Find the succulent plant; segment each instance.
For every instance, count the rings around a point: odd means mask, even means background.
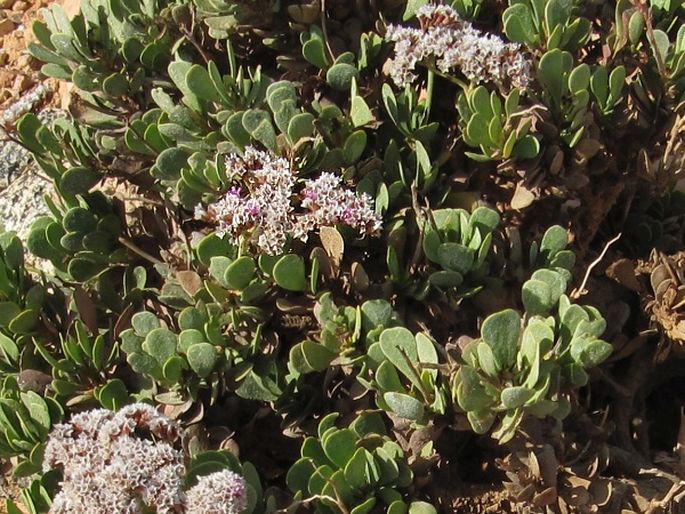
[[[104,117],[100,116],[100,123],[119,125],[117,115],[126,105],[126,99],[134,97],[167,63],[170,58],[175,41],[173,35],[167,30],[170,24],[160,23],[160,19],[171,16],[167,7],[173,3],[163,0],[141,3],[123,1],[107,2],[100,0],[89,0],[81,3],[81,12],[71,21],[61,6],[55,5],[44,11],[45,22],[34,22],[33,30],[38,42],[28,44],[28,50],[33,56],[44,63],[42,71],[45,75],[73,82],[80,91],[81,97],[93,107],[102,110]]]
[[[557,49],[553,49],[545,53],[540,60],[538,68],[539,78],[553,108],[563,116],[565,126],[561,134],[567,144],[572,147],[579,141],[585,130],[585,119],[590,99],[589,85],[591,77],[589,66],[582,64],[573,69],[573,58],[571,53]]]
[[[423,333],[414,334],[404,327],[394,327],[382,330],[378,341],[372,344],[369,348],[365,365],[357,379],[368,388],[376,391],[376,403],[381,409],[418,424],[426,424],[429,419],[429,414],[444,414],[448,400],[439,371],[439,356],[436,344],[430,337]]]
[[[540,417],[552,416],[562,420],[571,412],[571,406],[567,390],[585,385],[589,379],[586,370],[599,364],[609,356],[613,346],[599,338],[605,330],[606,322],[595,307],[572,304],[565,293],[570,275],[562,269],[555,271],[543,268],[534,272],[531,279],[524,283],[521,294],[525,312],[524,319],[516,310],[508,309],[488,316],[482,323],[480,337],[465,348],[462,356],[464,363],[453,377],[452,388],[455,401],[467,414],[471,427],[478,433],[486,433],[498,419],[498,426],[492,435],[501,442],[507,442],[512,438],[525,415]]]
[[[582,63],[574,67],[573,57],[570,52],[554,49],[547,52],[541,57],[538,67],[539,78],[550,106],[563,120],[560,132],[561,139],[572,148],[581,140],[585,131],[592,93],[595,104],[600,114],[608,116],[621,101],[625,84],[626,72],[624,66],[617,66],[610,71],[605,65],[598,65],[593,71],[588,64]]]
[[[128,402],[128,391],[124,383],[119,378],[111,378],[113,368],[119,361],[119,346],[111,341],[111,333],[104,332],[94,337],[89,334],[87,328],[81,320],[75,320],[72,334],[65,336],[60,335],[59,355],[54,349],[50,349],[37,338],[32,339],[36,350],[51,367],[53,375],[50,386],[59,401],[68,401],[70,405],[96,400],[105,408],[116,410]]]
[[[198,387],[207,382],[216,391],[223,371],[228,368],[232,362],[232,355],[226,338],[221,334],[217,309],[211,309],[215,316],[209,316],[210,308],[201,308],[189,307],[180,312],[178,322],[180,330],[178,334],[162,325],[159,319],[152,312],[138,312],[132,318],[133,328],[125,330],[121,335],[121,348],[127,355],[127,362],[136,373],[150,377],[167,389],[180,389],[181,399],[186,391],[193,397],[197,396]]]
[[[71,512],[69,501],[99,502],[101,493],[147,513],[158,502],[142,491],[162,468],[169,474],[171,510],[223,514],[309,511],[327,514],[435,514],[436,508],[460,510],[464,500],[441,485],[455,476],[469,479],[474,465],[488,482],[507,472],[510,502],[529,501],[525,508],[578,509],[621,464],[614,455],[654,454],[641,429],[654,419],[641,409],[641,375],[652,377],[669,361],[641,362],[646,335],[660,333],[663,348],[681,348],[682,194],[675,192],[682,169],[685,13],[680,2],[620,0],[611,4],[565,0],[448,0],[295,0],[83,0],[80,13],[70,19],[60,6],[48,8],[29,49],[47,75],[73,84],[68,112],[51,124],[23,103],[0,115],[3,136],[30,154],[55,187],[45,199],[49,213],[34,222],[27,239],[28,259],[16,235],[0,231],[0,453],[27,487],[7,512]],[[117,478],[135,468],[152,470],[138,485],[118,487],[111,480],[89,496],[71,494],[80,482],[53,453],[41,462],[46,433],[61,419],[67,454],[78,440],[95,443],[98,419],[117,433],[96,438],[107,447],[121,437],[130,450],[172,440],[165,464],[109,468]],[[627,285],[641,301],[617,302],[612,288],[598,290],[597,263],[613,278],[627,269]],[[644,504],[623,494],[626,485],[606,495],[619,510]],[[190,428],[184,445],[162,410]],[[573,271],[588,270],[581,287],[567,296]],[[639,259],[658,248],[651,261],[614,260],[626,252]],[[591,258],[618,231],[623,241]],[[585,391],[591,377],[611,387]],[[607,440],[610,467],[599,468]],[[38,86],[26,98],[42,98],[46,88]],[[628,316],[639,303],[647,316]],[[51,463],[64,467],[62,474],[46,470]],[[606,320],[593,305],[608,305]],[[99,459],[101,471],[114,461]]]
[[[222,0],[193,0],[191,4],[195,6],[198,16],[206,26],[211,37],[219,40],[228,38],[232,35],[241,33],[249,28],[266,30],[278,13],[280,7],[277,0],[242,0],[237,2]],[[274,38],[264,38],[263,43],[271,42]]]
[[[427,146],[430,140],[435,134],[439,127],[438,123],[429,121],[431,109],[429,99],[420,99],[416,91],[412,88],[403,88],[397,95],[389,84],[384,84],[381,90],[383,104],[394,125],[403,136],[417,141],[421,146],[417,146],[417,153],[421,147]]]
[[[285,80],[272,82],[263,76],[259,68],[248,72],[237,66],[229,43],[230,74],[222,75],[214,61],[205,67],[178,59],[169,65],[169,75],[183,95],[183,105],[177,105],[169,95],[160,89],[153,90],[152,95],[159,108],[149,111],[140,119],[134,121],[126,133],[126,143],[133,152],[157,156],[150,174],[177,195],[184,206],[190,208],[227,190],[232,178],[223,161],[226,154],[244,151],[246,147],[257,143],[276,155],[285,151],[297,154],[300,170],[305,174],[317,167],[322,169],[355,165],[366,148],[367,138],[362,126],[370,121],[368,107],[357,93],[352,99],[353,116],[350,121],[336,105],[311,104],[315,114],[300,107],[295,84]],[[210,117],[210,123],[200,122],[205,115]],[[345,88],[354,91],[350,82]]]
[[[64,410],[61,404],[48,395],[44,397],[32,390],[22,391],[16,377],[10,375],[2,378],[0,393],[0,455],[4,458],[15,456],[21,456],[20,463],[14,468],[14,474],[18,476],[28,476],[41,470],[43,445],[52,426],[60,421],[64,415]]]
[[[401,447],[387,436],[382,416],[374,412],[360,413],[346,428],[338,428],[335,424],[338,414],[334,413],[322,418],[319,424],[317,437],[311,436],[305,438],[301,448],[301,458],[290,468],[285,481],[299,501],[307,501],[311,497],[319,498],[314,511],[327,513],[350,512],[361,513],[372,512],[379,505],[385,504],[387,513],[412,511],[424,507],[425,503],[419,502],[413,507],[406,504],[399,490],[409,487],[412,481],[413,473],[405,461]],[[421,512],[436,512],[433,508]]]
[[[102,178],[102,174],[98,171],[98,149],[95,144],[93,131],[80,124],[61,118],[56,119],[51,126],[45,124],[35,115],[28,113],[18,121],[16,129],[19,141],[32,152],[38,165],[54,183],[59,192],[67,198],[72,198],[76,195],[88,193],[95,184]]]
[[[576,258],[572,250],[567,248],[569,243],[567,231],[562,227],[558,225],[554,225],[546,230],[540,242],[534,241],[529,250],[529,262],[531,269],[545,268],[559,271],[563,270],[572,271]]]
[[[85,282],[107,271],[110,267],[125,264],[128,260],[128,250],[118,241],[122,233],[121,222],[110,200],[99,191],[70,199],[62,209],[52,204],[52,215],[38,218],[32,225],[27,241],[27,248],[37,257],[49,260],[60,274],[69,280]]]
[[[486,207],[478,207],[470,214],[462,209],[440,209],[431,212],[424,223],[422,246],[426,258],[432,263],[438,265],[441,269],[430,274],[428,280],[435,287],[442,289],[458,288],[460,294],[468,295],[478,291],[478,280],[487,274],[487,258],[492,242],[493,231],[497,228],[500,218],[498,212]]]
[[[337,55],[332,52],[323,28],[317,25],[311,24],[300,33],[300,41],[302,48],[302,55],[307,62],[325,72],[325,80],[327,85],[334,90],[341,91],[348,91],[353,84],[360,79],[360,73],[371,66],[380,55],[382,50],[383,40],[377,33],[373,32],[360,33],[358,43],[356,47],[357,53],[350,51],[341,51]],[[291,16],[298,12],[291,10]]]
[[[591,28],[591,20],[573,15],[575,2],[559,0],[546,1],[540,0],[510,0],[508,8],[503,12],[502,17],[505,33],[510,40],[526,44],[531,47],[536,47],[548,50],[557,49],[565,49],[573,51],[584,45],[590,36]]]
[[[346,306],[337,307],[330,292],[325,292],[317,301],[314,312],[321,329],[317,337],[320,341],[306,340],[291,347],[288,366],[292,373],[299,374],[324,371],[332,365],[353,366],[361,364],[366,352],[379,337],[384,329],[397,323],[396,316],[390,303],[382,299],[368,300],[358,307]]]
[[[540,148],[539,141],[529,133],[532,119],[519,107],[520,93],[517,89],[513,91],[506,96],[503,102],[496,92],[490,92],[483,86],[479,86],[471,90],[462,92],[457,100],[464,139],[468,145],[480,149],[480,153],[467,152],[468,156],[477,161],[496,160],[515,158],[528,159],[536,157]]]
[[[627,23],[616,24],[612,42],[617,51],[629,43],[634,48],[643,46],[647,47],[655,69],[643,69],[641,75],[643,81],[635,87],[640,99],[648,100],[645,96],[650,89],[650,76],[654,74],[660,77],[668,97],[677,101],[682,99],[682,95],[685,90],[685,30],[677,22],[681,6],[671,2],[650,2],[650,10],[638,9],[627,1],[619,1],[616,6],[616,19],[626,19]]]
[[[265,400],[275,400],[281,391],[281,374],[271,354],[275,349],[268,350],[263,331],[266,315],[259,306],[272,289],[276,288],[297,293],[310,289],[313,279],[305,276],[304,260],[293,254],[271,257],[264,254],[257,260],[245,255],[239,256],[236,249],[213,233],[201,240],[196,247],[196,254],[200,265],[206,267],[208,275],[204,282],[198,273],[189,270],[176,273],[176,280],[168,280],[158,299],[174,309],[176,314],[174,323],[165,323],[152,312],[138,312],[131,317],[132,328],[121,332],[121,348],[127,355],[127,362],[136,372],[151,378],[172,394],[158,397],[175,401],[188,395],[195,399],[200,389],[209,388],[214,399],[230,384],[239,396]]]
[[[22,349],[35,331],[45,296],[45,289],[39,284],[35,284],[27,272],[24,265],[24,249],[18,237],[13,232],[5,232],[0,229],[0,373],[10,373],[18,370]]]

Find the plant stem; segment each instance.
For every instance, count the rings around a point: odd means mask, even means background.
[[[432,64],[426,64],[427,69],[434,74],[449,81],[458,86],[465,91],[471,86],[469,84],[458,78],[448,74],[444,73],[439,70]],[[430,74],[429,79],[430,81]]]
[[[429,120],[432,107],[433,99],[434,88],[435,76],[435,71],[431,69],[428,70],[427,85],[427,95],[425,115],[425,121]]]
[[[118,241],[129,249],[141,257],[147,260],[153,264],[163,264],[163,262],[143,250],[129,240],[119,236]]]
[[[191,44],[198,52],[206,64],[210,63],[210,60],[207,54],[199,43],[195,39],[192,33],[191,33],[186,29],[184,27],[180,27],[180,31]]]
[[[332,61],[334,62],[336,58],[334,53],[330,45],[328,32],[327,25],[326,0],[321,0],[321,8],[320,12],[321,18],[322,30],[327,51]]]

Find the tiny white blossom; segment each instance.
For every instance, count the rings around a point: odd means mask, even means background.
[[[390,76],[397,85],[404,86],[416,79],[414,71],[417,63],[432,57],[438,69],[445,74],[457,68],[473,83],[491,82],[501,86],[525,89],[532,79],[530,62],[522,52],[520,45],[506,42],[497,36],[483,33],[472,26],[470,22],[463,20],[453,8],[445,5],[427,4],[416,11],[420,29],[389,25],[385,39],[395,42],[394,54],[390,68]]]
[[[59,468],[63,471],[62,487],[53,500],[49,514],[141,514],[144,507],[153,509],[157,514],[176,514],[186,512],[190,514],[238,514],[246,508],[247,502],[246,484],[243,478],[228,470],[215,473],[200,478],[196,486],[184,493],[183,488],[186,471],[183,452],[179,449],[181,434],[180,426],[149,405],[138,403],[124,407],[115,413],[104,409],[98,409],[73,415],[69,423],[57,424],[50,434],[44,453],[44,469]]]
[[[242,236],[246,235],[266,254],[276,255],[282,252],[289,238],[306,241],[310,232],[321,226],[345,224],[356,229],[361,233],[373,234],[381,228],[381,221],[372,208],[372,199],[367,195],[359,195],[343,186],[341,179],[332,173],[324,172],[317,179],[304,181],[304,187],[299,195],[296,191],[297,177],[287,161],[248,146],[242,156],[232,154],[226,157],[227,174],[237,183],[217,201],[205,207],[199,206],[195,208],[195,217],[216,223],[216,234],[221,235],[227,234],[233,243],[237,244]],[[293,201],[302,199],[298,210]]]
[[[245,480],[237,474],[229,470],[223,470],[199,478],[198,483],[187,491],[187,514],[238,514],[247,508],[247,493]]]
[[[182,487],[185,470],[182,452],[174,447],[181,435],[177,425],[150,406],[143,404],[132,404],[115,413],[100,409],[74,415],[69,423],[56,425],[51,433],[45,449],[44,470],[55,467],[62,468],[64,479],[50,509],[51,514],[73,513],[86,514],[134,514],[142,512],[141,502],[156,509],[159,514],[178,512],[185,500]],[[138,434],[146,432],[150,434],[151,440]]]
[[[372,199],[366,194],[358,195],[349,190],[343,189],[341,182],[341,178],[329,172],[324,172],[316,179],[306,181],[301,196],[303,197],[302,206],[310,211],[301,216],[301,222],[305,227],[328,226],[339,224],[344,224],[356,229],[361,233],[374,233],[381,229],[381,221],[372,208]]]

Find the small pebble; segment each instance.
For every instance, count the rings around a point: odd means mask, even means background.
[[[34,84],[33,83],[32,79],[25,75],[21,74],[16,76],[13,84],[12,89],[16,94],[20,94]]]
[[[23,1],[16,1],[12,7],[12,10],[16,12],[25,12],[28,7],[28,6],[27,2]]]
[[[8,19],[4,19],[0,21],[0,37],[4,36],[10,33],[14,30],[15,26],[15,24],[12,20]]]
[[[22,69],[30,67],[31,64],[34,60],[32,56],[27,54],[28,55],[22,55],[18,57],[15,61],[15,68]]]

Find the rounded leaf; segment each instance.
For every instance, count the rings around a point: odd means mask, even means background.
[[[112,379],[98,390],[97,395],[98,400],[103,407],[110,410],[115,411],[121,408],[128,400],[129,395],[125,383],[119,379]]]
[[[474,262],[475,252],[469,248],[458,243],[449,242],[441,244],[438,248],[438,259],[441,266],[446,269],[463,275],[469,272]]]
[[[290,468],[286,476],[286,484],[290,491],[294,493],[300,492],[304,494],[308,494],[308,484],[309,480],[316,468],[311,459],[307,457],[303,457],[294,463]]]
[[[412,368],[418,364],[418,352],[415,338],[411,331],[403,327],[394,327],[385,330],[380,334],[379,342],[382,352],[391,363],[406,377],[418,386],[422,388],[422,384],[418,383],[418,379]]]
[[[227,267],[224,275],[224,279],[229,288],[239,290],[245,289],[253,279],[255,275],[256,267],[254,260],[250,257],[246,256],[242,256],[235,260]]]
[[[322,371],[326,370],[337,355],[337,354],[321,344],[310,341],[305,341],[300,344],[304,359],[311,368],[316,371]]]
[[[187,357],[188,363],[191,368],[199,377],[204,378],[211,374],[218,360],[218,356],[214,346],[208,343],[198,343],[190,346],[187,351]]]
[[[437,514],[436,508],[432,505],[426,502],[420,501],[415,501],[410,504],[408,514]]]
[[[387,392],[383,395],[383,399],[394,413],[403,418],[415,421],[422,419],[425,410],[423,403],[411,396],[403,393],[393,392]]]
[[[76,257],[70,261],[67,268],[68,273],[75,281],[84,282],[92,278],[104,269],[104,265],[85,258],[80,258]]]
[[[293,254],[289,254],[280,258],[273,267],[273,276],[278,286],[287,290],[300,292],[306,290],[307,284],[304,260],[299,256]]]
[[[144,337],[148,335],[153,329],[160,328],[161,324],[157,316],[150,312],[144,311],[146,312],[139,312],[133,315],[131,319],[131,324],[137,336]]]
[[[324,454],[336,465],[343,470],[353,456],[356,450],[356,444],[359,438],[355,432],[350,429],[336,430],[323,440],[323,444]]]
[[[159,364],[163,365],[167,359],[176,353],[177,343],[177,335],[165,328],[160,327],[152,330],[148,333],[142,345],[142,349],[149,355],[156,359]]]
[[[523,305],[526,311],[529,315],[543,315],[549,312],[554,305],[554,300],[551,288],[546,283],[539,280],[535,280],[531,279],[524,283],[521,292]]]
[[[589,337],[577,337],[572,340],[570,347],[570,352],[573,359],[587,369],[596,366],[608,358],[611,354],[613,350],[613,345],[602,340]]]
[[[507,369],[514,363],[516,355],[521,325],[521,319],[519,313],[511,309],[506,310],[496,313],[487,317],[484,321],[481,328],[481,336],[483,341],[490,346],[500,369]]]
[[[97,220],[93,214],[88,210],[82,207],[73,207],[66,212],[62,221],[64,229],[68,232],[75,232],[83,234],[90,232],[96,229],[97,225]]]
[[[100,174],[88,168],[78,166],[69,169],[61,175],[59,182],[59,189],[65,194],[72,195],[85,194],[91,189],[100,178]]]
[[[344,63],[338,63],[329,68],[326,74],[326,82],[334,89],[341,91],[349,91],[353,79],[358,79],[359,73],[356,67],[350,64]]]
[[[503,406],[508,409],[515,409],[525,404],[533,395],[534,391],[526,387],[518,386],[506,387],[502,390],[500,399]]]

